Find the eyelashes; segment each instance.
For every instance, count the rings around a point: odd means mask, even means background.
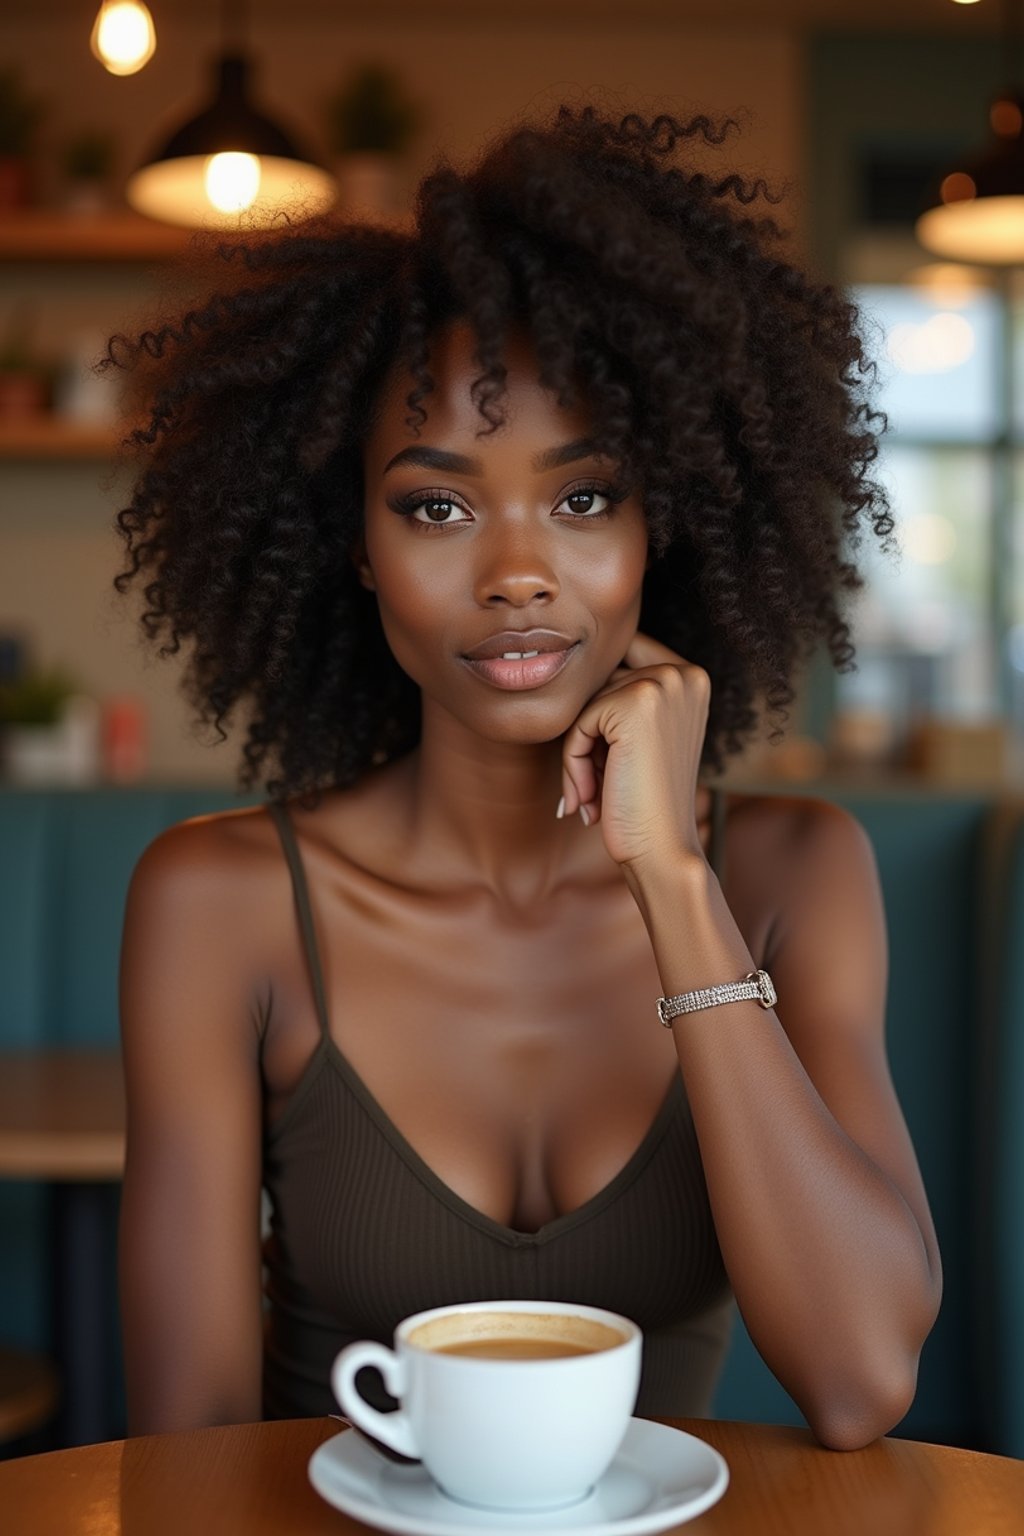
[[[429,532],[466,524],[474,520],[471,510],[456,493],[440,488],[386,498],[391,510]],[[586,481],[570,487],[556,505],[556,512],[571,502],[592,498],[608,503],[604,508],[579,510],[568,509],[560,513],[562,518],[577,524],[588,522],[604,522],[613,515],[614,510],[629,494],[628,488],[595,481]],[[463,516],[452,517],[452,512],[462,512]]]

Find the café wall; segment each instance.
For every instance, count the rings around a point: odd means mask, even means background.
[[[440,151],[459,159],[516,116],[599,91],[615,106],[686,113],[694,109],[740,116],[744,129],[727,150],[729,166],[765,172],[773,183],[792,187],[785,215],[799,239],[803,85],[801,42],[793,31],[766,24],[741,30],[649,20],[624,5],[629,24],[589,16],[577,23],[478,14],[453,21],[353,20],[300,5],[272,7],[268,2],[252,6],[252,50],[259,62],[258,92],[267,109],[305,132],[310,142],[322,148],[321,104],[348,71],[366,60],[382,60],[395,69],[422,110],[422,127],[404,170],[409,187]],[[165,779],[210,781],[231,777],[234,749],[212,749],[193,737],[177,693],[174,663],[147,663],[108,585],[119,555],[110,524],[127,484],[95,461],[77,464],[0,463],[0,629],[26,629],[37,643],[40,661],[72,665],[86,689],[98,695],[127,691],[144,695],[150,722],[152,776]],[[17,0],[0,15],[0,63],[19,63],[31,87],[48,102],[42,154],[80,127],[105,126],[117,132],[122,175],[168,127],[199,105],[216,45],[215,6],[158,8],[159,49],[142,74],[119,81],[99,68],[87,50],[88,7],[36,6]],[[0,337],[16,297],[31,293],[41,342],[56,347],[66,329],[95,322],[112,330],[147,308],[160,282],[133,269],[60,268],[49,271],[0,271]],[[59,198],[59,187],[44,165],[40,193],[48,201]]]

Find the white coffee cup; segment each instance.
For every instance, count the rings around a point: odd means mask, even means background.
[[[421,1460],[443,1493],[458,1501],[487,1508],[520,1511],[556,1509],[582,1500],[609,1466],[624,1437],[637,1398],[643,1338],[637,1325],[616,1313],[570,1303],[538,1301],[497,1301],[451,1305],[409,1316],[395,1329],[395,1350],[370,1340],[345,1347],[334,1361],[331,1380],[338,1401],[351,1422],[398,1453]],[[355,1386],[356,1373],[366,1367],[378,1368],[388,1391],[400,1401],[398,1412],[382,1413],[369,1405]]]

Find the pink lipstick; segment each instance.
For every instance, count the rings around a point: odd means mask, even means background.
[[[494,686],[511,691],[539,688],[557,675],[567,664],[579,644],[566,634],[540,629],[521,631],[506,631],[489,636],[464,655],[462,659],[479,676]]]

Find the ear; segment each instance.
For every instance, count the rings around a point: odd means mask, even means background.
[[[350,558],[356,571],[359,582],[367,591],[376,591],[376,586],[374,577],[368,558],[364,541],[361,536],[352,546],[350,552]]]

